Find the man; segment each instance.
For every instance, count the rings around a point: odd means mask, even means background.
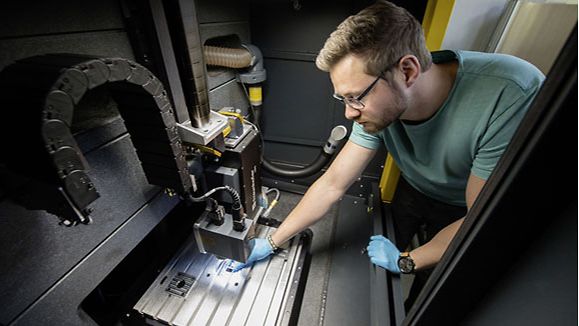
[[[541,72],[529,63],[511,56],[463,51],[446,51],[430,53],[426,48],[421,26],[409,12],[388,2],[379,2],[346,19],[329,37],[316,60],[317,67],[329,73],[335,92],[334,97],[345,104],[345,116],[355,122],[349,140],[326,172],[312,185],[298,204],[274,233],[266,239],[256,239],[248,262],[240,269],[272,254],[278,246],[320,219],[361,174],[381,144],[385,144],[403,173],[392,206],[396,230],[396,245],[380,235],[371,236],[367,254],[373,263],[395,273],[411,273],[431,267],[438,262],[459,228],[467,211],[471,207],[505,149],[518,125],[539,89],[544,77]],[[421,225],[426,225],[426,242],[408,253],[401,253]]]

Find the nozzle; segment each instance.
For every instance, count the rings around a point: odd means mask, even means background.
[[[324,147],[324,152],[330,155],[332,155],[336,150],[341,141],[344,139],[347,134],[347,130],[345,126],[340,125],[335,127],[334,127]]]

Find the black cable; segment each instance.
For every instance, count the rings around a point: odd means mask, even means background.
[[[200,202],[204,201],[213,194],[218,191],[224,191],[228,192],[231,197],[233,201],[232,207],[233,229],[237,231],[243,231],[245,228],[245,218],[246,214],[244,212],[239,193],[236,190],[229,186],[221,186],[223,187],[218,187],[211,190],[199,197],[193,197],[190,193],[186,198],[193,202]]]

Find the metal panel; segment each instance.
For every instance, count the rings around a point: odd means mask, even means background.
[[[317,53],[323,45],[326,39],[339,23],[348,16],[355,13],[370,3],[372,1],[336,1],[328,2],[324,1],[313,2],[293,1],[295,2],[259,0],[252,1],[251,16],[252,31],[255,44],[264,49],[270,49],[288,52]]]
[[[15,321],[12,325],[95,325],[92,319],[79,308],[81,303],[89,294],[122,260],[169,212],[178,202],[178,198],[170,198],[162,193],[158,193],[151,201],[142,207],[108,236],[85,257],[69,271],[60,278],[58,282],[50,288]]]
[[[41,211],[27,210],[6,199],[0,203],[0,241],[3,245],[0,255],[0,268],[2,279],[0,286],[1,299],[0,322],[7,323],[19,312],[30,304],[55,283],[98,245],[127,219],[158,193],[159,189],[148,184],[127,134],[119,139],[85,155],[91,169],[88,174],[98,189],[102,189],[101,197],[93,203],[93,224],[70,228],[59,226],[57,217]]]
[[[285,325],[289,320],[283,320],[291,290],[298,285],[292,281],[297,270],[302,268],[299,257],[305,255],[305,250],[298,236],[290,241],[288,248],[266,260],[258,262],[254,266],[235,273],[231,269],[231,261],[219,259],[212,255],[200,254],[192,236],[180,251],[160,274],[156,280],[133,308],[152,321],[159,321],[173,325]],[[181,282],[181,287],[187,286],[188,290],[181,293],[175,292],[170,282],[176,278],[185,277],[191,282],[190,289],[186,282]],[[264,237],[274,229],[260,225],[259,236]]]
[[[18,1],[4,2],[0,11],[0,20],[2,24],[0,28],[0,38],[29,36],[33,35],[62,34],[66,33],[117,29],[124,28],[117,0],[110,0],[95,2],[87,1],[61,0],[59,1]],[[67,19],[55,19],[55,17],[67,17]]]
[[[199,28],[201,35],[201,44],[205,44],[208,39],[225,36],[232,35],[236,35],[239,39],[241,43],[250,43],[250,38],[249,23],[246,21],[240,21],[236,22],[226,22],[206,24],[200,24]]]
[[[367,246],[371,234],[372,222],[367,213],[367,207],[364,199],[346,196],[339,203],[336,233],[327,291],[327,299],[325,312],[322,317],[323,325],[370,325],[370,298],[369,294],[372,286],[370,282],[370,268],[368,256],[361,251]]]
[[[577,21],[577,4],[553,3],[544,3],[521,1],[514,1],[512,11],[507,11],[507,16],[503,18],[504,26],[496,31],[493,42],[487,50],[493,52],[515,55],[532,63],[540,69],[543,73],[547,74]]]
[[[323,144],[333,127],[332,122],[335,100],[331,97],[332,87],[327,73],[317,70],[312,62],[282,60],[265,58],[265,66],[268,72],[268,79],[265,91],[262,121],[266,139],[280,137],[295,139],[296,142],[302,141],[317,141]]]
[[[243,115],[247,114],[247,108],[249,104],[245,95],[241,87],[235,80],[232,80],[218,87],[211,90],[209,94],[209,98],[210,106],[212,110],[219,110],[225,107],[233,107],[237,109],[241,109]]]
[[[485,51],[494,30],[499,22],[501,15],[505,11],[505,7],[508,0],[487,0],[483,1],[477,0],[463,0],[459,1],[455,1],[454,8],[447,27],[441,47],[441,49],[458,49],[474,51]]]
[[[102,32],[89,32],[69,34],[62,34],[0,40],[0,69],[16,60],[36,55],[50,53],[69,53],[95,55],[102,57],[120,57],[133,60],[133,53],[127,35],[124,31],[104,31]]]
[[[221,22],[241,21],[242,20],[249,21],[249,12],[250,8],[249,1],[229,0],[214,1],[210,0],[196,0],[197,14],[199,23],[204,24],[204,23]]]

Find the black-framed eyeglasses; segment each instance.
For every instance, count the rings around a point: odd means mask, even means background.
[[[334,93],[333,96],[335,99],[349,106],[354,109],[358,110],[362,110],[365,106],[362,100],[373,88],[377,82],[381,79],[388,81],[384,76],[384,73],[388,72],[392,68],[397,65],[404,56],[403,56],[396,60],[392,64],[388,65],[378,77],[359,95],[356,97],[344,97],[340,95]]]
[[[333,97],[337,100],[349,106],[354,109],[360,110],[364,108],[365,106],[362,100],[373,88],[377,82],[381,79],[384,79],[383,74],[381,74],[359,95],[356,97],[344,97],[340,95],[336,94],[333,94]]]

